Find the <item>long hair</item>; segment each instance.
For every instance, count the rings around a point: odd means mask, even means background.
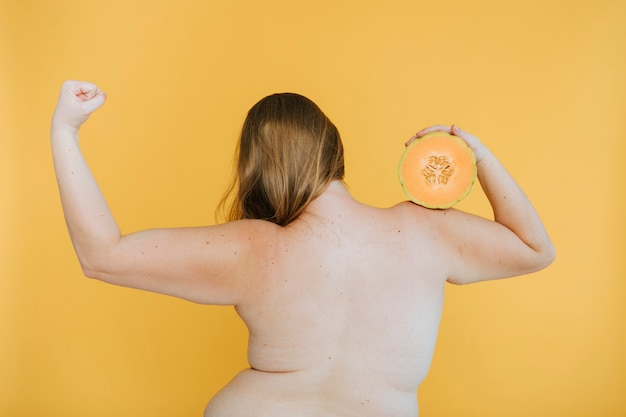
[[[236,152],[235,173],[232,183],[222,199],[218,208],[229,221],[243,219],[263,219],[285,227],[298,217],[312,200],[321,194],[332,180],[342,180],[344,176],[343,146],[337,129],[316,104],[306,97],[292,93],[281,93],[263,98],[250,109],[244,123]]]

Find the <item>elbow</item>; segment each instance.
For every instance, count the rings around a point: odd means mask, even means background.
[[[540,249],[535,251],[534,259],[530,267],[529,273],[536,272],[542,270],[546,268],[554,262],[556,258],[556,250],[554,246],[550,241],[548,244]]]
[[[556,258],[556,250],[549,241],[544,247],[525,252],[525,256],[511,258],[508,262],[503,259],[499,261],[496,259],[492,265],[492,268],[488,268],[488,272],[484,272],[475,276],[463,274],[456,274],[447,278],[448,283],[456,285],[464,285],[482,281],[486,281],[498,279],[516,277],[530,274],[537,272],[546,268],[554,262]]]
[[[118,272],[121,257],[117,245],[118,241],[107,241],[95,240],[84,242],[74,242],[75,251],[81,268],[82,273],[85,277],[105,281]]]
[[[546,248],[542,251],[542,257],[543,263],[540,269],[544,269],[550,265],[555,261],[556,257],[556,250],[553,244],[549,243]]]
[[[105,274],[101,270],[81,261],[80,265],[81,265],[82,274],[87,278],[99,280],[103,280]]]
[[[101,259],[94,259],[93,257],[89,257],[79,256],[79,260],[82,273],[85,277],[102,281],[106,281],[106,277],[110,275],[110,269],[105,262]]]
[[[124,265],[123,256],[120,256],[120,252],[115,245],[108,245],[85,248],[76,251],[81,269],[83,275],[88,278],[111,283],[116,281],[121,272],[121,265]]]

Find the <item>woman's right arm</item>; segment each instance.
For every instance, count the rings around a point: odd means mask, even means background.
[[[232,222],[224,225],[194,228],[154,229],[128,234],[122,234],[79,147],[79,129],[92,113],[104,104],[105,96],[93,83],[70,81],[63,85],[52,121],[51,141],[54,164],[62,204],[69,234],[85,275],[110,283],[174,296],[201,303],[214,304],[237,304],[246,286],[248,276],[254,272],[251,266],[269,238],[272,230],[268,222],[248,221]]]
[[[499,161],[476,137],[453,125],[452,127],[436,126],[422,130],[417,137],[433,131],[445,131],[461,138],[473,149],[476,159],[479,181],[493,209],[494,219],[490,220],[452,209],[437,213],[440,219],[437,223],[439,229],[451,254],[449,282],[461,284],[520,275],[537,271],[551,264],[555,257],[555,249],[538,214],[524,192]]]

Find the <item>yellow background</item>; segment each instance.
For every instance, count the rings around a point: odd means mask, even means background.
[[[214,0],[157,1],[0,0],[0,411],[0,416],[199,416],[209,398],[245,364],[245,330],[231,308],[200,306],[167,297],[111,286],[83,278],[64,227],[50,156],[47,126],[62,82],[67,78],[94,81],[110,94],[107,104],[83,128],[83,149],[124,232],[151,227],[209,224],[228,177],[236,137],[246,110],[264,94],[290,90],[309,96],[321,106],[342,132],[347,154],[347,180],[355,195],[367,203],[386,207],[404,198],[396,178],[396,165],[406,139],[425,125],[454,122],[481,137],[508,167],[533,200],[556,244],[559,259],[549,269],[525,278],[449,288],[432,370],[420,390],[421,416],[626,416],[626,261],[625,253],[626,4],[623,0],[431,1],[401,0],[372,1]],[[491,213],[478,187],[459,207],[487,216]]]

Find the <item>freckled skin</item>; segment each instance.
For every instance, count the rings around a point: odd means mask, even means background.
[[[530,202],[496,158],[473,136],[455,127],[435,126],[419,132],[416,136],[438,129],[462,137],[476,154],[479,181],[494,211],[494,221],[455,210],[429,210],[407,202],[382,210],[355,201],[341,182],[334,182],[292,223],[284,228],[259,220],[243,220],[210,227],[144,230],[123,236],[79,148],[78,129],[105,101],[106,95],[91,83],[72,81],[64,83],[51,125],[52,154],[68,230],[85,276],[106,282],[169,295],[204,304],[234,305],[250,331],[248,357],[251,368],[241,372],[208,403],[204,417],[415,417],[418,413],[416,390],[429,369],[439,324],[445,282],[463,284],[524,274],[546,267],[554,258],[554,248]]]
[[[254,267],[255,275],[250,284],[250,294],[235,307],[250,331],[248,357],[251,368],[238,374],[207,406],[204,417],[245,416],[380,416],[387,415],[413,417],[417,415],[416,390],[429,368],[440,317],[446,272],[431,259],[433,248],[423,239],[409,239],[401,230],[417,230],[425,227],[415,220],[414,211],[429,213],[424,209],[409,203],[389,209],[372,208],[355,201],[338,181],[309,206],[300,218],[286,228],[268,226],[264,235],[266,253],[259,256],[275,259],[268,268]],[[283,251],[273,250],[266,242],[271,242]]]
[[[289,254],[271,250],[259,256],[274,259],[272,268],[255,270],[251,296],[244,299],[235,307],[250,331],[248,355],[251,368],[238,374],[207,406],[204,417],[292,416],[367,417],[391,416],[412,417],[419,415],[416,391],[429,369],[439,325],[445,282],[465,283],[516,275],[524,272],[526,258],[518,236],[492,222],[455,210],[431,210],[406,202],[387,209],[374,208],[356,201],[340,182],[334,182],[295,222],[285,228],[269,227],[263,238],[289,250]],[[505,264],[498,260],[499,256],[508,260]],[[288,283],[278,277],[289,277]]]

